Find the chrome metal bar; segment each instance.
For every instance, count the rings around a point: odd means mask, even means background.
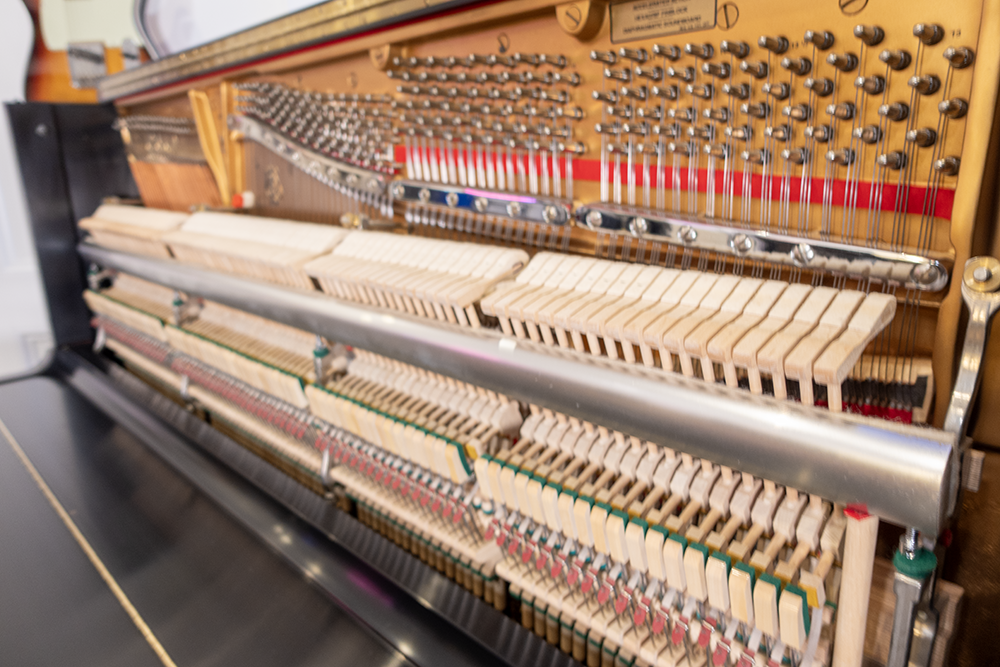
[[[308,149],[296,142],[283,136],[263,123],[248,117],[234,114],[228,117],[229,128],[241,132],[246,139],[256,142],[288,161],[294,166],[327,185],[334,187],[341,187],[360,193],[385,196],[388,183],[392,180],[392,176],[336,160]]]
[[[166,54],[141,66],[105,77],[97,84],[99,100],[103,102],[147,91],[225,68],[241,66],[274,54],[285,53],[310,45],[333,42],[348,36],[470,4],[473,0],[354,0],[350,2],[325,2],[180,53]],[[136,25],[145,27],[144,17],[136,17]],[[163,45],[146,39],[145,44]]]
[[[959,370],[943,428],[961,438],[965,435],[967,418],[981,379],[981,366],[992,320],[1000,306],[1000,262],[993,257],[978,257],[968,260],[963,274],[962,295],[969,312],[969,319],[963,346]]]
[[[554,225],[565,225],[571,221],[570,201],[560,199],[517,193],[486,190],[477,188],[445,185],[420,181],[402,180],[392,184],[390,191],[395,201],[434,205],[457,210],[464,210],[479,214],[505,217],[514,219]]]
[[[877,422],[868,418],[826,412],[652,370],[509,338],[494,332],[440,325],[340,301],[322,294],[289,289],[182,265],[173,261],[141,257],[84,243],[78,247],[84,259],[336,340],[556,410],[841,503],[864,503],[870,512],[898,525],[913,526],[932,536],[940,530],[955,490],[950,479],[955,436],[937,430]]]
[[[928,292],[937,292],[948,286],[949,270],[937,259],[898,252],[831,242],[812,238],[787,236],[764,231],[730,227],[705,220],[666,215],[662,212],[600,204],[580,207],[575,212],[578,223],[587,227],[630,234],[636,237],[667,242],[675,245],[730,255],[736,258],[757,260],[862,279],[870,279]]]

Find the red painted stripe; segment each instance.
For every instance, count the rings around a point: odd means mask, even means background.
[[[927,187],[919,186],[901,187],[886,183],[882,189],[880,210],[891,212],[897,207],[897,195],[902,189],[906,213],[920,215],[927,208],[934,211],[934,217],[951,220],[955,191],[949,188],[939,188],[936,193]],[[600,182],[600,161],[591,159],[576,159],[573,164],[575,181]],[[869,210],[873,183],[866,181],[854,183],[853,189],[857,207],[861,211]],[[838,179],[830,181],[831,199],[833,206],[843,207],[847,198],[848,185],[846,180]],[[808,201],[818,205],[824,202],[824,179],[812,178]],[[796,203],[801,201],[802,177],[793,176],[789,180],[789,201]],[[782,177],[778,176],[772,179],[770,199],[776,202],[781,200],[784,194]],[[762,199],[763,177],[759,174],[753,174],[750,188],[753,199]],[[697,180],[698,192],[706,193],[708,184],[707,170],[699,169]],[[743,196],[742,175],[737,172],[733,179],[735,196]],[[404,145],[396,145],[393,158],[399,163],[405,163],[406,158]],[[688,171],[682,168],[680,172],[681,191],[687,192],[690,181]],[[715,194],[723,194],[723,172],[716,169]],[[672,187],[674,169],[666,167],[664,171],[668,190]],[[634,167],[637,188],[643,186],[643,176],[641,167]],[[650,172],[653,184],[658,183],[655,168],[651,167]],[[626,183],[627,168],[623,166],[621,170],[622,184]]]

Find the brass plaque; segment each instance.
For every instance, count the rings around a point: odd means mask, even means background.
[[[714,28],[716,24],[716,0],[630,0],[623,2],[614,2],[610,7],[611,23],[611,42],[616,43],[632,41]]]

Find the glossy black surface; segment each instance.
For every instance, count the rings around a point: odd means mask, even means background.
[[[92,214],[103,198],[109,196],[138,198],[138,190],[131,175],[120,135],[111,126],[117,116],[113,105],[75,104],[53,104],[30,102],[6,104],[23,183],[30,220],[55,338],[57,345],[70,344],[90,340],[89,313],[80,297],[85,285],[85,269],[75,250],[77,239],[76,223],[79,218]]]
[[[0,385],[0,416],[173,660],[179,665],[407,665],[407,659],[318,590],[125,429],[106,416],[65,383],[44,376]],[[145,665],[159,662],[18,461],[6,441],[1,443],[0,467],[0,665]]]
[[[24,666],[77,665],[81,667],[154,666],[161,663],[69,532],[4,437],[0,433],[0,664]],[[9,388],[0,387],[0,413],[6,413],[2,400]],[[22,387],[16,382],[8,390],[19,391]]]
[[[572,659],[398,547],[334,507],[158,393],[116,365],[70,353],[61,353],[56,367],[69,384],[126,427],[269,546],[379,635],[419,665],[499,665],[569,667],[576,664]],[[282,503],[283,507],[267,501],[257,489]]]

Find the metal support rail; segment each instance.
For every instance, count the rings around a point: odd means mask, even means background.
[[[935,536],[942,527],[957,487],[951,482],[956,448],[954,435],[932,429],[898,425],[851,415],[835,414],[666,373],[505,337],[495,332],[441,325],[340,301],[323,294],[295,290],[183,265],[173,261],[147,258],[83,243],[77,249],[86,260],[405,362],[667,446],[843,504],[861,503],[882,519]]]
[[[328,186],[356,197],[384,197],[392,175],[350,164],[321,154],[308,148],[296,141],[287,138],[258,120],[245,116],[233,114],[228,117],[229,128],[242,133],[245,139],[253,141],[279,155],[304,172]]]
[[[604,204],[591,204],[576,208],[575,215],[579,225],[595,230],[604,230],[650,240],[670,243],[682,247],[716,252],[736,258],[762,261],[775,264],[898,285],[921,291],[938,292],[947,287],[950,273],[943,263],[933,258],[865,246],[857,246],[811,238],[741,228],[694,218],[688,218],[663,212]]]
[[[492,215],[553,225],[567,225],[571,220],[570,202],[556,198],[517,193],[500,192],[469,187],[440,184],[421,181],[401,180],[391,184],[390,192],[394,200],[405,203],[428,204],[485,215]]]

